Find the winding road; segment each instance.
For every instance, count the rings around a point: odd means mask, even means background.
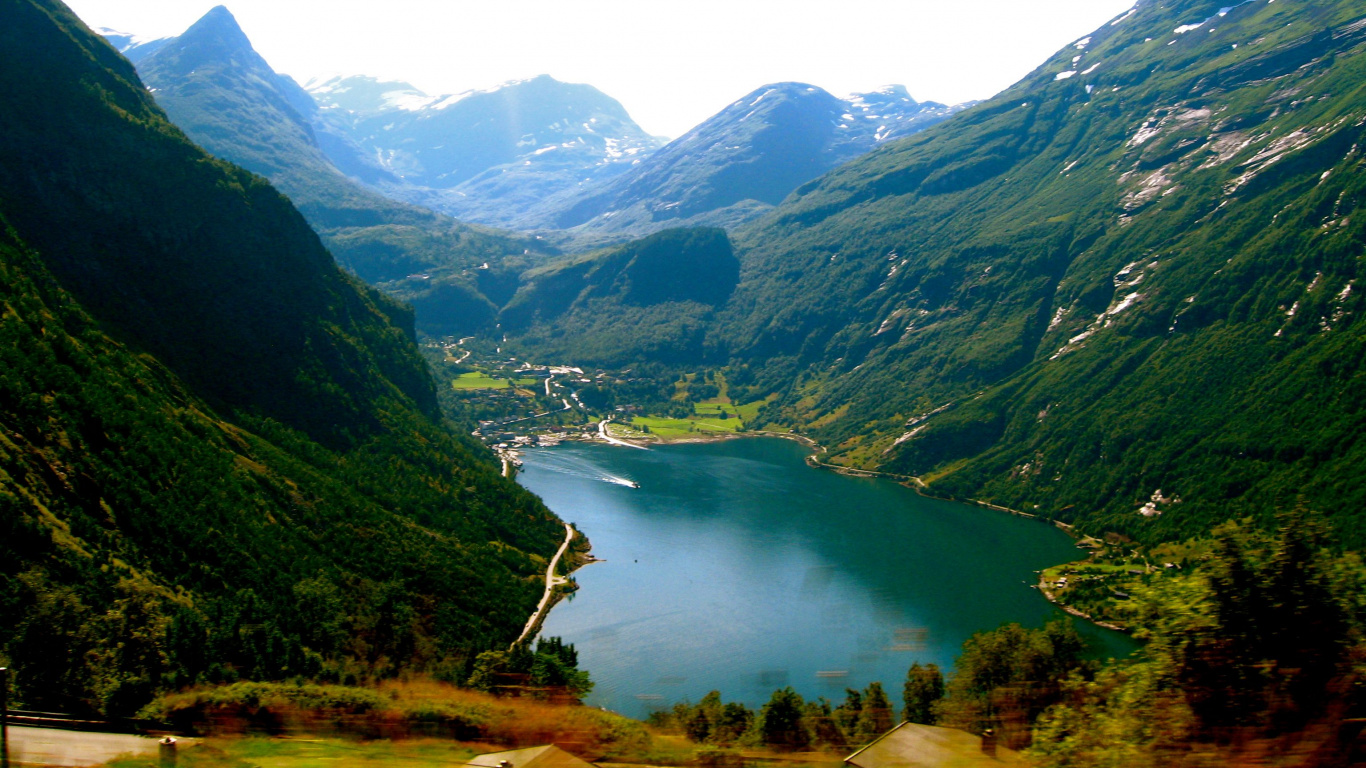
[[[511,644],[509,650],[524,642],[542,620],[544,613],[548,608],[554,587],[562,585],[568,582],[567,578],[555,575],[555,570],[561,557],[571,542],[575,531],[568,523],[564,523],[566,534],[564,541],[550,562],[547,569],[545,590],[535,612],[528,621],[518,639]]]
[[[606,426],[611,419],[604,419],[599,424],[599,436],[604,440],[610,444],[639,449],[642,450],[648,450],[646,447],[623,441],[612,437],[607,433]]]

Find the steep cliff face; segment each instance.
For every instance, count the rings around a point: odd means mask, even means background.
[[[201,679],[278,678],[355,666],[381,675],[406,667],[459,663],[472,652],[513,638],[537,599],[538,554],[553,552],[563,529],[535,498],[499,477],[489,458],[439,421],[431,379],[411,337],[410,315],[340,271],[298,212],[263,179],[206,154],[166,120],[127,62],[54,0],[5,0],[0,5],[0,77],[8,102],[0,118],[0,337],[0,582],[4,587],[0,654],[18,669],[18,695],[25,704],[129,714],[156,691]]]
[[[274,71],[253,47],[229,11],[220,5],[179,36],[159,41],[155,50],[138,59],[138,75],[147,83],[156,102],[187,135],[215,156],[262,175],[290,198],[343,266],[373,285],[414,304],[425,329],[436,332],[471,332],[492,323],[493,313],[472,268],[487,263],[513,270],[544,251],[537,240],[464,224],[423,208],[391,200],[341,173],[328,153],[361,152],[341,134],[328,131],[311,96],[291,79]]]

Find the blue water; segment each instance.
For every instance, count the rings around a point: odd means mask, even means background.
[[[789,684],[805,696],[842,699],[844,689],[880,680],[896,700],[911,662],[933,662],[948,670],[967,636],[1012,620],[1032,627],[1065,615],[1029,586],[1037,581],[1036,570],[1083,556],[1068,536],[1048,524],[968,505],[926,499],[891,481],[848,477],[806,466],[804,447],[792,441],[770,438],[656,447],[647,451],[579,442],[527,453],[519,481],[592,539],[594,555],[607,561],[588,565],[574,574],[581,590],[553,609],[541,633],[573,642],[597,686],[586,701],[636,718],[685,698],[694,701],[716,688],[725,698],[759,707],[775,689]],[[1126,655],[1135,645],[1125,635],[1079,625],[1101,655]]]

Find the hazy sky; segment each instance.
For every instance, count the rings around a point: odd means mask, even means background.
[[[916,99],[952,103],[989,97],[1024,76],[1053,53],[1132,7],[1134,0],[557,0],[229,0],[227,4],[257,49],[275,69],[300,81],[326,74],[368,74],[407,81],[432,94],[453,93],[547,73],[563,81],[589,83],[619,100],[646,131],[674,138],[758,86],[777,81],[804,81],[842,95],[892,83],[904,83]],[[86,23],[152,38],[178,34],[222,0],[66,0]]]

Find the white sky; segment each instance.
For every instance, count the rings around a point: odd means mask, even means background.
[[[1018,80],[1058,50],[1125,12],[1134,0],[634,0],[166,0],[66,0],[90,27],[108,27],[149,38],[177,35],[216,4],[227,4],[257,49],[275,69],[303,82],[316,75],[365,74],[408,81],[430,94],[454,93],[547,73],[562,81],[589,83],[620,101],[646,131],[674,138],[758,86],[779,81],[803,81],[842,95],[893,83],[905,84],[914,98],[951,103],[987,98]]]

